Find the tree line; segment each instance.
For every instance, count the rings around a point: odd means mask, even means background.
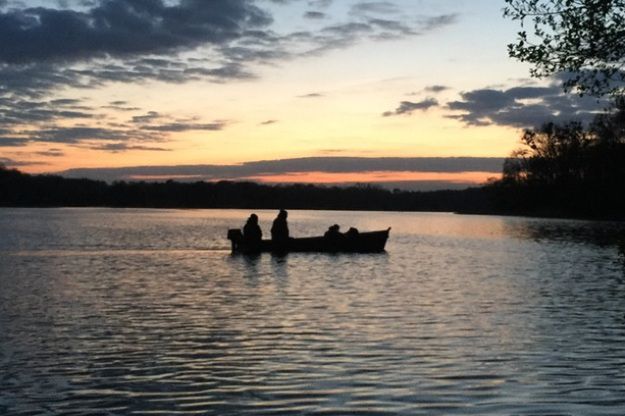
[[[596,138],[588,138],[588,132],[573,124],[565,126],[550,125],[538,131],[527,131],[523,138],[539,144],[533,149],[516,152],[505,164],[502,179],[482,186],[463,190],[415,191],[390,190],[368,185],[344,187],[303,184],[285,185],[267,185],[250,182],[221,181],[217,182],[132,182],[120,181],[112,183],[87,179],[69,179],[54,175],[30,175],[17,170],[0,167],[0,207],[111,207],[200,208],[365,210],[455,212],[463,213],[625,219],[624,191],[625,167],[617,160],[624,155],[625,147],[622,143],[609,146]]]
[[[548,123],[540,128],[526,130],[521,137],[521,146],[504,163],[502,180],[495,185],[505,190],[506,198],[500,201],[500,208],[507,211],[528,212],[578,217],[625,218],[625,100],[617,99],[612,109],[600,114],[588,126],[578,122],[560,124]]]
[[[186,183],[169,180],[165,182],[133,182],[119,181],[109,184],[103,181],[84,179],[70,179],[54,175],[30,175],[17,170],[0,167],[0,206],[11,207],[82,207],[95,206],[118,207],[190,208],[309,209],[417,211],[451,211],[484,212],[492,209],[485,194],[489,192],[484,188],[422,192],[390,190],[368,185],[344,187],[303,184],[285,185],[267,185],[250,182],[235,182],[231,181]]]

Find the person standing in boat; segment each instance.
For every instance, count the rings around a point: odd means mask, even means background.
[[[243,229],[243,241],[250,249],[255,250],[259,250],[262,238],[262,231],[258,223],[258,216],[255,214],[251,214],[246,223]]]
[[[287,221],[288,212],[282,208],[274,221],[271,230],[271,234],[273,243],[277,245],[283,246],[288,242],[289,238],[289,231]]]

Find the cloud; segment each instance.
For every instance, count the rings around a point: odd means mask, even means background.
[[[298,98],[319,98],[324,97],[324,94],[320,93],[310,93],[306,94],[298,96]]]
[[[251,57],[251,50],[239,61],[233,54],[237,49],[237,42],[247,42],[270,34],[268,27],[272,20],[271,16],[249,0],[213,0],[208,8],[202,0],[188,0],[172,5],[161,0],[141,1],[120,0],[112,1],[100,0],[85,10],[19,6],[0,12],[0,75],[0,94],[40,96],[58,87],[81,88],[94,88],[106,82],[123,82],[134,83],[152,80],[181,83],[201,79],[216,81],[235,79],[248,79],[254,76],[243,66]],[[215,56],[208,61],[198,62],[180,55],[184,52],[203,48],[210,48],[204,53]],[[265,55],[256,49],[258,56],[267,56],[272,45],[263,45]]]
[[[418,102],[402,101],[398,107],[393,111],[388,111],[381,114],[385,117],[404,114],[408,115],[415,111],[425,111],[432,107],[438,106],[439,104],[437,100],[433,98],[428,98]]]
[[[176,119],[166,115],[163,115],[155,111],[150,111],[143,115],[132,117],[131,122],[137,125],[138,128],[144,131],[157,132],[180,132],[198,130],[213,131],[222,130],[226,125],[226,121],[215,121],[211,123],[198,123],[196,118],[188,119]]]
[[[88,81],[80,77],[75,71],[70,68],[53,65],[52,63],[43,62],[24,65],[12,65],[0,63],[0,96],[25,96],[39,98],[50,92],[51,90],[60,86],[71,88],[83,88],[88,86]]]
[[[80,104],[81,100],[77,99],[55,99],[50,101],[50,104],[56,106],[72,106]]]
[[[184,83],[193,81],[204,80],[215,82],[221,82],[229,80],[242,80],[255,78],[253,74],[245,69],[241,64],[234,62],[216,65],[207,61],[203,66],[200,62],[172,58],[168,63],[158,62],[149,64],[139,61],[117,61],[107,64],[103,62],[99,65],[95,61],[90,69],[66,69],[67,73],[74,75],[73,86],[77,88],[83,88],[96,87],[108,82],[127,83],[138,83],[150,81],[156,81],[168,83]],[[251,52],[247,52],[241,56],[237,56],[237,52],[242,50],[233,47],[227,52],[232,60],[255,60],[259,57],[252,57]]]
[[[55,148],[51,148],[45,151],[38,151],[33,153],[40,156],[53,157],[61,157],[65,155],[65,153],[60,149]]]
[[[200,80],[219,82],[254,78],[253,65],[273,63],[347,47],[367,39],[379,40],[394,39],[422,34],[454,22],[453,16],[445,15],[412,18],[401,13],[401,9],[387,1],[357,2],[343,20],[314,30],[302,30],[290,33],[278,33],[272,28],[273,18],[262,2],[249,0],[212,0],[209,7],[202,0],[168,1],[97,0],[78,7],[76,2],[66,2],[70,7],[31,7],[17,3],[9,9],[0,11],[0,95],[8,93],[38,97],[58,87],[73,88],[94,88],[108,82],[138,83],[148,81],[178,83]],[[331,5],[330,0],[307,1],[310,7],[323,9]],[[323,12],[312,9],[306,17],[322,17]]]
[[[68,143],[73,144],[88,140],[102,140],[115,141],[128,138],[126,130],[118,130],[96,127],[71,127],[67,128],[61,127],[46,129],[41,129],[35,132],[31,138],[32,141],[55,143]]]
[[[333,2],[333,0],[308,0],[307,2],[310,7],[314,7],[316,8],[323,9],[329,7]]]
[[[25,99],[0,97],[0,136],[10,134],[16,134],[16,126],[25,125],[33,125],[39,123],[51,123],[60,120],[67,120],[74,121],[82,119],[93,119],[98,117],[89,106],[80,105],[80,100],[63,98],[50,100]]]
[[[317,11],[308,11],[304,13],[303,17],[307,19],[317,20],[321,20],[326,18],[327,17],[326,13],[321,12]]]
[[[100,1],[92,8],[85,11],[36,7],[13,8],[0,14],[0,42],[3,46],[0,50],[0,62],[13,64],[47,61],[70,61],[107,56],[118,57],[140,54],[153,54],[192,49],[204,44],[218,44],[242,37],[246,30],[268,26],[272,20],[270,15],[247,0],[212,0],[209,8],[203,0],[189,0],[170,5],[162,0],[142,1],[119,0],[115,1]]]
[[[397,5],[392,2],[388,1],[362,1],[351,6],[350,13],[356,15],[367,15],[374,14],[372,15],[387,14],[397,14],[401,12]]]
[[[458,14],[446,14],[442,15],[429,17],[426,17],[423,21],[423,31],[427,32],[439,29],[443,27],[451,25],[456,23],[458,19]]]
[[[259,124],[263,126],[271,125],[279,122],[277,121],[279,120],[275,120],[271,119],[270,120],[266,120],[260,123]]]
[[[453,110],[476,110],[480,112],[490,112],[513,105],[515,104],[516,100],[513,94],[511,94],[506,91],[490,89],[481,89],[467,92],[461,94],[463,101],[456,101],[448,103],[448,107]]]
[[[190,165],[168,166],[142,166],[119,168],[72,169],[59,173],[68,177],[84,177],[108,180],[108,181],[126,179],[139,176],[146,177],[191,177],[200,180],[240,179],[259,176],[311,172],[341,173],[368,172],[446,172],[450,173],[471,172],[491,172],[495,174],[501,171],[504,158],[476,158],[468,157],[446,158],[375,158],[353,157],[311,157],[305,158],[259,161],[249,162],[233,165]]]
[[[138,111],[142,109],[138,107],[128,106],[127,102],[123,101],[115,101],[110,103],[109,104],[109,105],[102,106],[101,108],[105,109],[109,109],[122,112],[125,112]]]
[[[447,103],[446,108],[454,113],[447,116],[458,120],[469,126],[479,126],[496,125],[523,128],[532,128],[537,127],[547,122],[560,122],[577,121],[588,122],[593,119],[598,112],[607,107],[608,103],[592,97],[580,97],[576,95],[563,93],[560,87],[555,84],[547,86],[525,86],[502,89],[485,88],[461,93],[461,99]]]
[[[25,166],[29,166],[42,165],[46,163],[39,161],[32,161],[22,160],[18,161],[8,158],[4,157],[0,157],[0,165],[7,166],[5,167],[15,168]]]
[[[17,109],[0,109],[3,118],[0,122],[7,126],[13,124],[31,123],[40,122],[47,122],[59,119],[86,119],[95,117],[91,113],[79,111],[61,111],[44,108],[33,108],[21,111]]]
[[[175,122],[156,125],[150,125],[142,127],[142,129],[147,131],[168,132],[202,131],[217,131],[221,130],[225,127],[226,123],[221,121],[210,123],[202,123],[180,122]]]
[[[424,91],[428,93],[434,93],[434,94],[442,92],[450,89],[450,87],[443,85],[432,85],[424,88]]]
[[[145,151],[156,151],[160,152],[165,151],[171,151],[171,149],[160,147],[151,146],[135,145],[129,145],[128,143],[120,142],[115,143],[108,143],[91,146],[89,148],[93,150],[100,150],[113,153],[117,153],[136,150]]]
[[[27,145],[29,141],[27,139],[18,137],[2,136],[0,136],[0,147],[20,147],[25,146]]]
[[[146,114],[140,116],[136,116],[132,117],[132,122],[135,123],[149,123],[153,121],[161,118],[161,116],[158,112],[154,111],[151,111]]]
[[[0,96],[0,147],[15,147],[37,142],[44,143],[59,143],[71,145],[86,146],[92,149],[108,151],[139,150],[153,151],[155,147],[146,146],[145,142],[160,143],[170,140],[173,134],[188,131],[216,131],[224,129],[228,123],[221,120],[206,122],[198,118],[176,118],[154,111],[149,111],[133,116],[126,122],[117,122],[108,114],[100,112],[100,108],[83,105],[83,100],[71,98],[57,98],[49,100],[26,99],[16,100]],[[112,107],[126,111],[137,111],[133,108],[119,107],[128,104],[124,101],[114,101]],[[96,144],[102,142],[124,142],[124,144]]]
[[[306,3],[309,7],[320,9],[323,9],[329,7],[335,1],[333,0],[307,0]],[[296,3],[302,1],[300,0],[266,0],[268,1],[277,4],[283,4],[281,5],[292,3]]]

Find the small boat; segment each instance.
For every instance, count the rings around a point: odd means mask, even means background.
[[[262,240],[259,245],[248,245],[243,239],[243,235],[240,229],[232,229],[228,230],[227,238],[231,241],[232,249],[232,253],[240,253],[247,254],[263,252],[285,253],[292,252],[363,253],[373,253],[384,252],[386,242],[391,228],[386,230],[367,232],[361,232],[354,234],[347,235],[343,234],[338,238],[316,237],[290,238],[285,242],[281,244],[277,244],[270,240]]]

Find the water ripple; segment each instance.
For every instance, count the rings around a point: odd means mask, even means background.
[[[0,234],[7,236],[0,245],[0,415],[172,415],[296,415],[625,415],[625,278],[615,248],[605,243],[609,233],[586,230],[602,224],[426,214],[291,213],[293,224],[321,231],[335,221],[364,228],[394,228],[387,255],[304,255],[243,257],[229,256],[223,241],[224,230],[246,215],[236,211],[78,210],[6,210],[0,218]],[[580,239],[579,235],[602,237],[600,241]],[[567,229],[576,237],[564,238]]]

